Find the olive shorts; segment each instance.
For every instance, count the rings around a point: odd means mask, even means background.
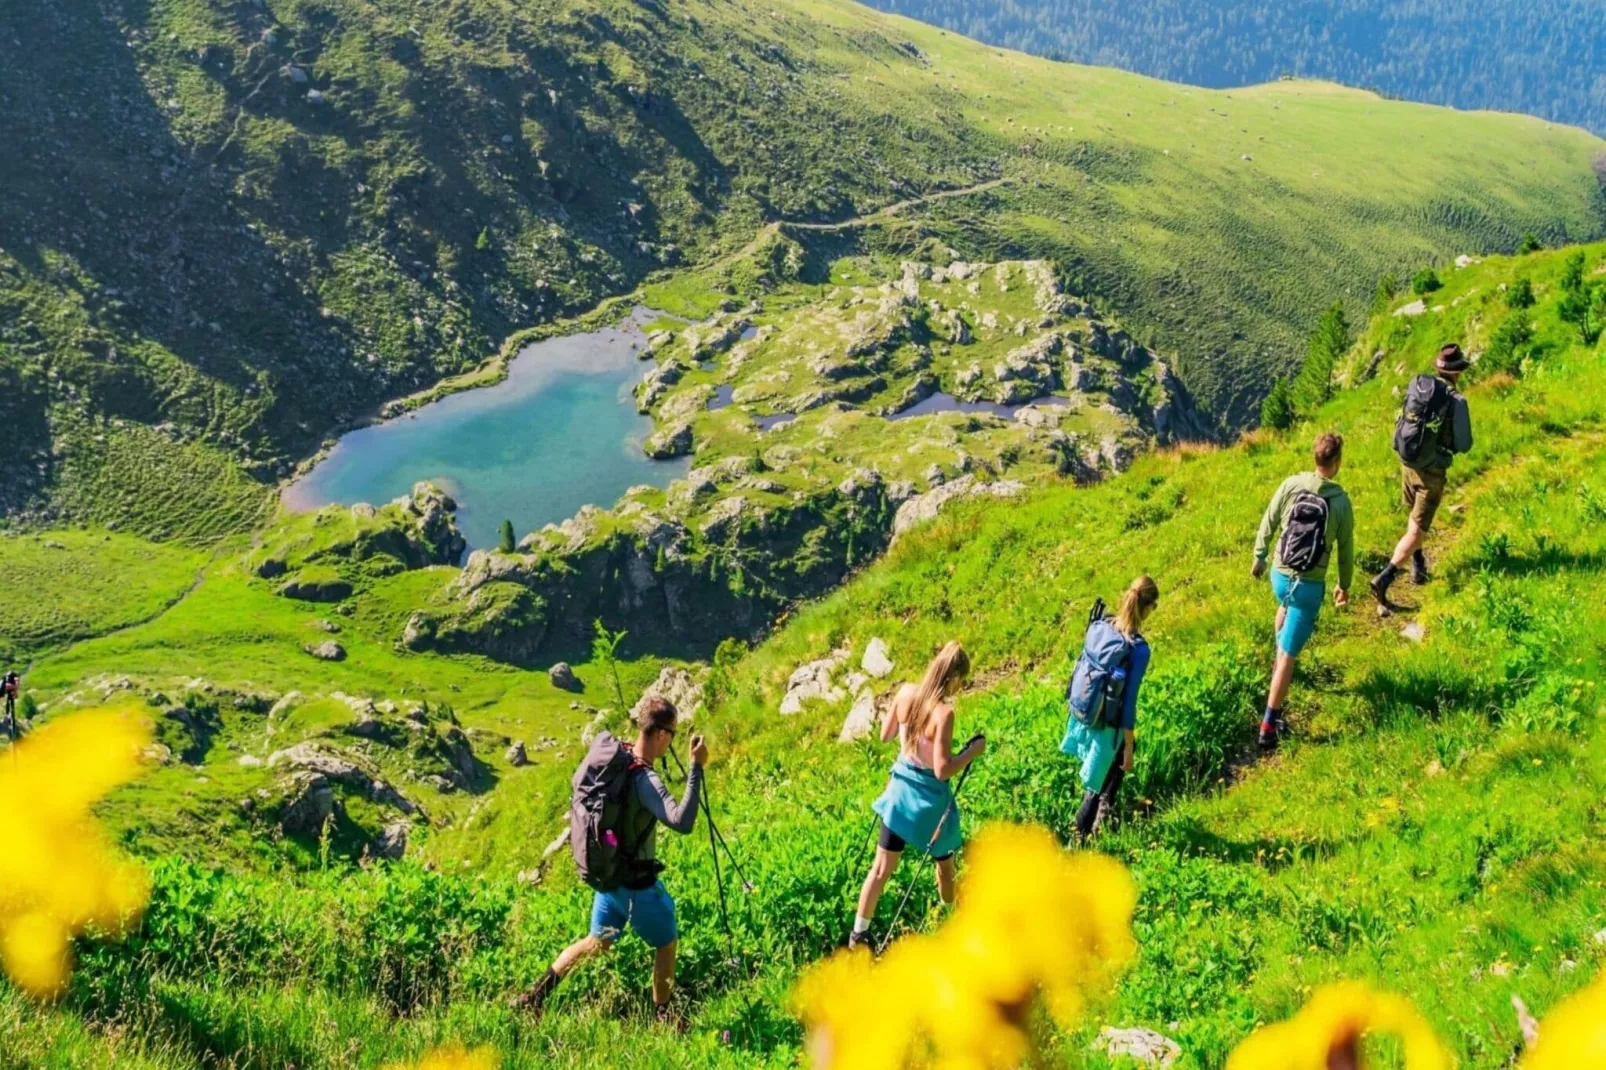
[[[1416,469],[1402,465],[1402,500],[1411,518],[1422,532],[1430,529],[1443,497],[1447,481],[1447,468]]]

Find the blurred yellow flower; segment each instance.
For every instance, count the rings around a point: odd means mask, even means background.
[[[484,1047],[468,1050],[461,1045],[456,1044],[434,1049],[415,1063],[399,1062],[388,1064],[381,1070],[497,1070],[500,1060],[492,1048]]]
[[[1375,992],[1361,983],[1341,982],[1320,987],[1294,1019],[1261,1028],[1241,1043],[1228,1060],[1227,1070],[1328,1070],[1335,1066],[1361,1068],[1358,1043],[1368,1033],[1396,1034],[1403,1042],[1406,1070],[1447,1070],[1453,1063],[1427,1024],[1404,998]]]
[[[47,724],[0,755],[0,896],[0,965],[21,989],[41,999],[60,994],[70,972],[70,938],[90,927],[115,936],[135,920],[148,899],[149,887],[142,867],[116,857],[88,811],[102,796],[140,773],[142,749],[150,739],[144,721],[131,709],[110,709],[76,714]]]
[[[1522,1070],[1601,1070],[1606,1067],[1606,972],[1592,985],[1560,1004],[1541,1023],[1537,1042],[1521,1063]]]
[[[812,1031],[810,1054],[816,1066],[840,1070],[887,1067],[928,1060],[952,1070],[1017,1065],[1030,1053],[1029,1014],[1039,996],[1055,1019],[1066,1026],[1076,1021],[1088,989],[1106,984],[1135,954],[1130,922],[1137,894],[1123,866],[1101,855],[1065,853],[1046,829],[1000,824],[985,827],[972,845],[955,913],[937,933],[903,939],[877,963],[863,953],[841,952],[804,975],[795,1000]]]

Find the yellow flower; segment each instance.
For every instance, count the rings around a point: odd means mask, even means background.
[[[877,963],[867,955],[842,952],[810,971],[797,986],[796,1003],[811,1028],[810,1054],[815,1066],[855,1070],[930,1061],[947,1070],[1019,1065],[1030,1053],[1029,1015],[1039,997],[1058,1021],[1068,1025],[1076,1020],[1088,989],[1107,983],[1113,971],[1131,959],[1135,947],[1129,928],[1136,890],[1123,866],[1099,855],[1067,855],[1045,829],[998,824],[984,829],[971,847],[956,911],[937,934],[904,938]]]
[[[1606,1067],[1606,972],[1593,985],[1569,998],[1552,1011],[1539,1026],[1539,1040],[1521,1063],[1522,1070],[1601,1070]]]
[[[398,1062],[387,1064],[381,1070],[495,1070],[499,1065],[499,1058],[490,1046],[468,1050],[458,1043],[432,1050],[415,1063]]]
[[[1328,1070],[1333,1064],[1359,1067],[1358,1042],[1368,1033],[1390,1033],[1403,1040],[1406,1070],[1448,1070],[1452,1062],[1429,1027],[1404,998],[1375,992],[1361,983],[1341,982],[1320,987],[1294,1019],[1261,1028],[1241,1043],[1228,1060],[1227,1070]]]
[[[0,964],[18,986],[39,999],[60,994],[70,971],[70,939],[90,927],[115,936],[135,920],[148,899],[149,887],[142,867],[115,857],[89,812],[93,804],[115,787],[132,779],[141,769],[141,752],[149,738],[145,725],[132,710],[110,709],[78,714],[49,723],[0,755],[0,908]]]

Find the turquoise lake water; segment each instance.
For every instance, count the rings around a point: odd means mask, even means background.
[[[535,343],[515,356],[503,383],[446,397],[409,415],[345,434],[322,462],[283,492],[285,506],[299,512],[330,504],[383,503],[409,492],[415,482],[431,479],[458,500],[458,522],[471,549],[496,546],[503,518],[512,520],[518,538],[548,523],[562,521],[587,504],[609,507],[630,487],[646,483],[664,486],[687,471],[688,460],[654,461],[640,447],[652,430],[652,420],[636,413],[631,391],[652,364],[638,359],[630,344],[644,341],[641,327],[653,314],[641,309],[617,327]]]

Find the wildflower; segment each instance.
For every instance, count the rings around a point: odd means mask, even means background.
[[[1598,1070],[1606,1066],[1606,972],[1593,985],[1569,998],[1552,1011],[1540,1025],[1538,1041],[1521,1063],[1522,1070]]]
[[[812,1027],[811,1055],[815,1065],[840,1070],[893,1066],[934,1057],[945,1067],[963,1068],[1019,1065],[1031,1053],[1030,1010],[1039,997],[1057,1022],[1070,1026],[1080,1013],[1088,989],[1103,984],[1134,955],[1130,923],[1136,889],[1122,865],[1098,855],[1067,855],[1045,829],[999,824],[984,829],[972,845],[956,911],[939,932],[901,940],[878,964],[863,954],[840,953],[806,974],[797,991],[797,1004]]]
[[[0,825],[0,966],[21,989],[40,999],[59,995],[70,973],[70,939],[90,927],[116,936],[135,920],[148,899],[149,885],[142,867],[115,857],[88,811],[101,797],[138,774],[149,731],[131,710],[109,709],[73,715],[47,724],[0,756],[0,812],[8,816]]]
[[[400,1062],[388,1064],[381,1070],[497,1070],[500,1060],[492,1048],[484,1047],[469,1050],[459,1044],[451,1044],[427,1052],[418,1062],[409,1064]]]
[[[1358,1044],[1362,1036],[1372,1032],[1396,1034],[1403,1041],[1406,1070],[1448,1070],[1452,1063],[1433,1032],[1404,998],[1375,992],[1361,983],[1341,982],[1320,987],[1294,1019],[1261,1028],[1241,1043],[1228,1060],[1227,1070],[1328,1070],[1336,1066],[1361,1067]]]

